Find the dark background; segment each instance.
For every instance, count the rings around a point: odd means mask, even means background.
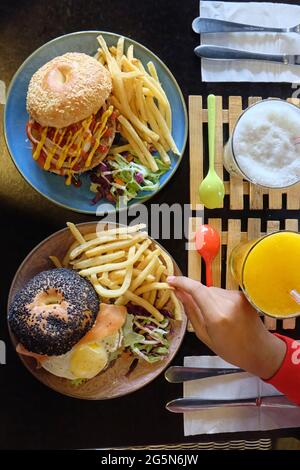
[[[170,414],[164,408],[165,402],[182,395],[182,387],[168,384],[162,376],[143,389],[126,397],[104,402],[81,401],[62,396],[48,389],[34,379],[21,364],[10,344],[6,324],[6,304],[9,287],[15,272],[23,259],[34,246],[50,234],[64,226],[67,219],[76,222],[95,219],[59,208],[45,200],[23,181],[4,149],[3,138],[0,134],[0,192],[1,234],[0,247],[1,297],[0,338],[7,344],[7,365],[0,365],[0,448],[36,449],[47,448],[87,448],[155,444],[204,440],[246,439],[284,435],[300,437],[299,429],[277,432],[206,436],[197,436],[187,439],[183,437],[183,416]],[[205,98],[210,92],[223,95],[225,104],[228,95],[256,96],[289,98],[293,91],[290,84],[261,84],[255,83],[233,84],[201,83],[200,62],[192,52],[200,40],[191,28],[192,19],[199,14],[199,0],[127,0],[21,0],[0,0],[0,78],[8,85],[14,73],[30,53],[46,42],[60,35],[81,30],[97,30],[110,31],[128,36],[145,45],[161,58],[174,74],[187,100],[189,94],[202,94]],[[189,203],[188,171],[188,146],[184,158],[174,178],[161,192],[148,203]],[[184,356],[209,353],[192,334],[187,334],[182,347],[173,364],[182,364]],[[187,267],[187,254],[184,248],[184,240],[160,241],[174,257],[185,274]],[[284,211],[252,211],[250,216],[265,220],[299,217],[295,211],[289,214]],[[229,216],[228,201],[224,209],[216,211],[212,215],[222,217],[224,226]],[[240,211],[230,211],[230,218],[243,216]],[[285,2],[297,4],[297,0]]]

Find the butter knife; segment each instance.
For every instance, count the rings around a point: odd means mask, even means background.
[[[212,399],[190,398],[181,398],[170,401],[166,405],[167,410],[174,413],[182,413],[192,411],[209,409],[213,408],[230,407],[256,407],[261,406],[265,408],[298,408],[297,406],[287,400],[287,398],[283,396],[272,396],[270,397],[255,398],[235,399]]]
[[[234,374],[240,372],[245,372],[241,369],[237,368],[214,368],[192,367],[172,366],[166,370],[165,374],[165,378],[168,382],[173,383],[182,383],[182,382],[194,380],[230,374]]]
[[[199,57],[214,60],[243,60],[266,61],[280,63],[286,65],[300,65],[300,55],[280,54],[273,54],[259,53],[242,50],[227,48],[220,46],[200,45],[202,46],[197,46],[194,50],[195,54]]]
[[[260,32],[295,33],[300,33],[300,24],[289,28],[280,28],[259,26],[240,23],[233,22],[217,19],[198,17],[194,19],[192,25],[192,29],[197,33],[210,33],[233,32]]]

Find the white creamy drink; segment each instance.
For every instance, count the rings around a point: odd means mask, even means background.
[[[225,168],[231,173],[245,178],[255,184],[271,188],[285,188],[300,181],[300,111],[297,107],[282,100],[274,100],[270,99],[259,102],[245,111],[237,122],[233,134],[225,146],[224,161]]]

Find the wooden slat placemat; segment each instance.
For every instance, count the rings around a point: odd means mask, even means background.
[[[215,164],[216,170],[220,177],[224,179],[225,183],[225,194],[229,196],[230,202],[230,209],[235,210],[240,210],[244,209],[244,198],[249,198],[249,209],[263,209],[263,196],[268,195],[268,209],[283,209],[283,195],[286,194],[287,201],[286,204],[289,210],[300,210],[300,184],[294,186],[287,190],[267,189],[261,188],[251,184],[237,177],[229,176],[223,167],[223,147],[225,143],[225,137],[233,128],[236,121],[240,115],[243,109],[242,104],[242,98],[239,96],[230,96],[228,102],[228,109],[223,109],[223,98],[217,95],[216,100],[216,147]],[[190,200],[192,210],[199,210],[201,206],[199,199],[198,189],[199,185],[203,178],[203,168],[204,160],[209,158],[203,151],[203,124],[207,124],[207,109],[203,108],[203,101],[201,96],[189,96],[189,103],[190,131]],[[250,105],[262,99],[259,97],[249,97],[248,104]],[[292,98],[287,101],[300,106],[300,100],[296,98]]]
[[[240,219],[229,219],[227,230],[222,231],[222,220],[218,218],[209,218],[207,223],[219,231],[221,238],[222,249],[217,257],[214,261],[212,266],[214,286],[230,289],[238,289],[238,285],[234,279],[231,273],[229,262],[230,255],[233,248],[242,241],[252,240],[266,234],[261,228],[261,220],[257,218],[249,218],[247,222],[247,232],[241,231],[241,223]],[[188,255],[188,276],[193,279],[201,281],[202,277],[200,264],[201,258],[195,249],[192,243],[190,243]],[[298,231],[299,228],[297,219],[286,219],[284,223],[283,229]],[[192,217],[190,220],[190,240],[193,240],[195,231],[197,227],[201,222],[201,218]],[[267,234],[279,230],[280,226],[279,220],[271,220],[267,222]],[[264,320],[266,327],[270,330],[276,330],[278,325],[278,320],[265,316]],[[292,318],[281,321],[284,329],[295,329],[296,325],[296,320]],[[221,260],[221,251],[225,255]],[[192,331],[191,324],[188,331]],[[222,278],[226,281],[222,283]]]
[[[240,178],[229,175],[223,167],[223,153],[224,145],[243,109],[242,96],[231,96],[228,100],[228,109],[223,107],[223,100],[222,96],[216,96],[216,142],[215,167],[218,174],[224,181],[226,197],[229,197],[229,204],[230,210],[244,210],[245,204],[252,210],[283,209],[284,199],[283,194],[286,198],[286,209],[296,211],[300,210],[300,184],[285,190],[267,189],[256,186]],[[230,272],[229,262],[231,251],[240,241],[254,239],[265,233],[261,227],[261,220],[257,218],[248,218],[247,223],[247,231],[241,231],[242,219],[229,217],[226,230],[222,232],[222,219],[212,217],[207,222],[221,234],[222,240],[222,249],[214,261],[212,269],[213,273],[214,285],[229,289],[238,289],[239,287]],[[189,96],[190,137],[190,197],[191,209],[202,212],[204,208],[200,203],[198,188],[205,175],[205,163],[208,159],[203,144],[206,131],[204,127],[208,121],[207,109],[203,105],[203,100],[201,96]],[[189,229],[190,248],[188,254],[188,276],[196,280],[201,280],[201,258],[191,242],[192,235],[202,220],[199,216],[190,218]],[[298,231],[298,211],[294,218],[283,221],[283,228]],[[281,229],[279,220],[267,221],[267,233]],[[264,321],[268,329],[276,330],[279,321],[265,316]],[[282,321],[283,329],[293,329],[297,326],[295,319],[286,319]],[[263,99],[260,97],[248,97],[248,106]],[[292,98],[288,101],[300,107],[300,99]]]
[[[121,447],[98,449],[96,450],[101,450],[110,451],[115,450],[119,451],[124,450],[182,450],[272,450],[272,441],[268,438],[264,439],[252,440],[236,440],[216,442],[212,441],[206,442],[195,442],[191,443],[187,442],[175,444],[167,444],[151,445],[143,446],[125,447]]]
[[[200,204],[198,187],[203,178],[203,125],[202,121],[203,117],[202,108],[202,96],[192,96],[189,102],[189,147],[190,163],[193,162],[190,166],[190,198],[191,204],[194,209],[203,209],[203,205]]]

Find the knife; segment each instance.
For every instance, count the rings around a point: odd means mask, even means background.
[[[288,401],[286,397],[282,396],[266,396],[268,397],[256,398],[232,399],[213,399],[189,398],[181,398],[170,401],[166,405],[167,410],[174,413],[182,413],[191,411],[202,410],[225,407],[258,407],[260,406],[271,409],[278,408],[300,408]]]
[[[246,24],[227,21],[218,19],[204,18],[196,17],[193,22],[192,27],[193,31],[197,33],[210,33],[233,32],[262,32],[293,33],[300,33],[300,24],[289,28],[279,28],[259,26]]]
[[[173,383],[179,383],[187,381],[218,376],[224,376],[222,375],[232,374],[240,372],[245,372],[239,368],[212,368],[194,367],[190,367],[172,366],[166,370],[165,374],[165,378],[168,382]]]
[[[194,51],[197,56],[203,58],[215,60],[251,60],[266,61],[280,63],[286,65],[300,65],[300,55],[280,54],[271,54],[251,52],[243,50],[239,50],[218,46],[202,45],[196,47]]]

